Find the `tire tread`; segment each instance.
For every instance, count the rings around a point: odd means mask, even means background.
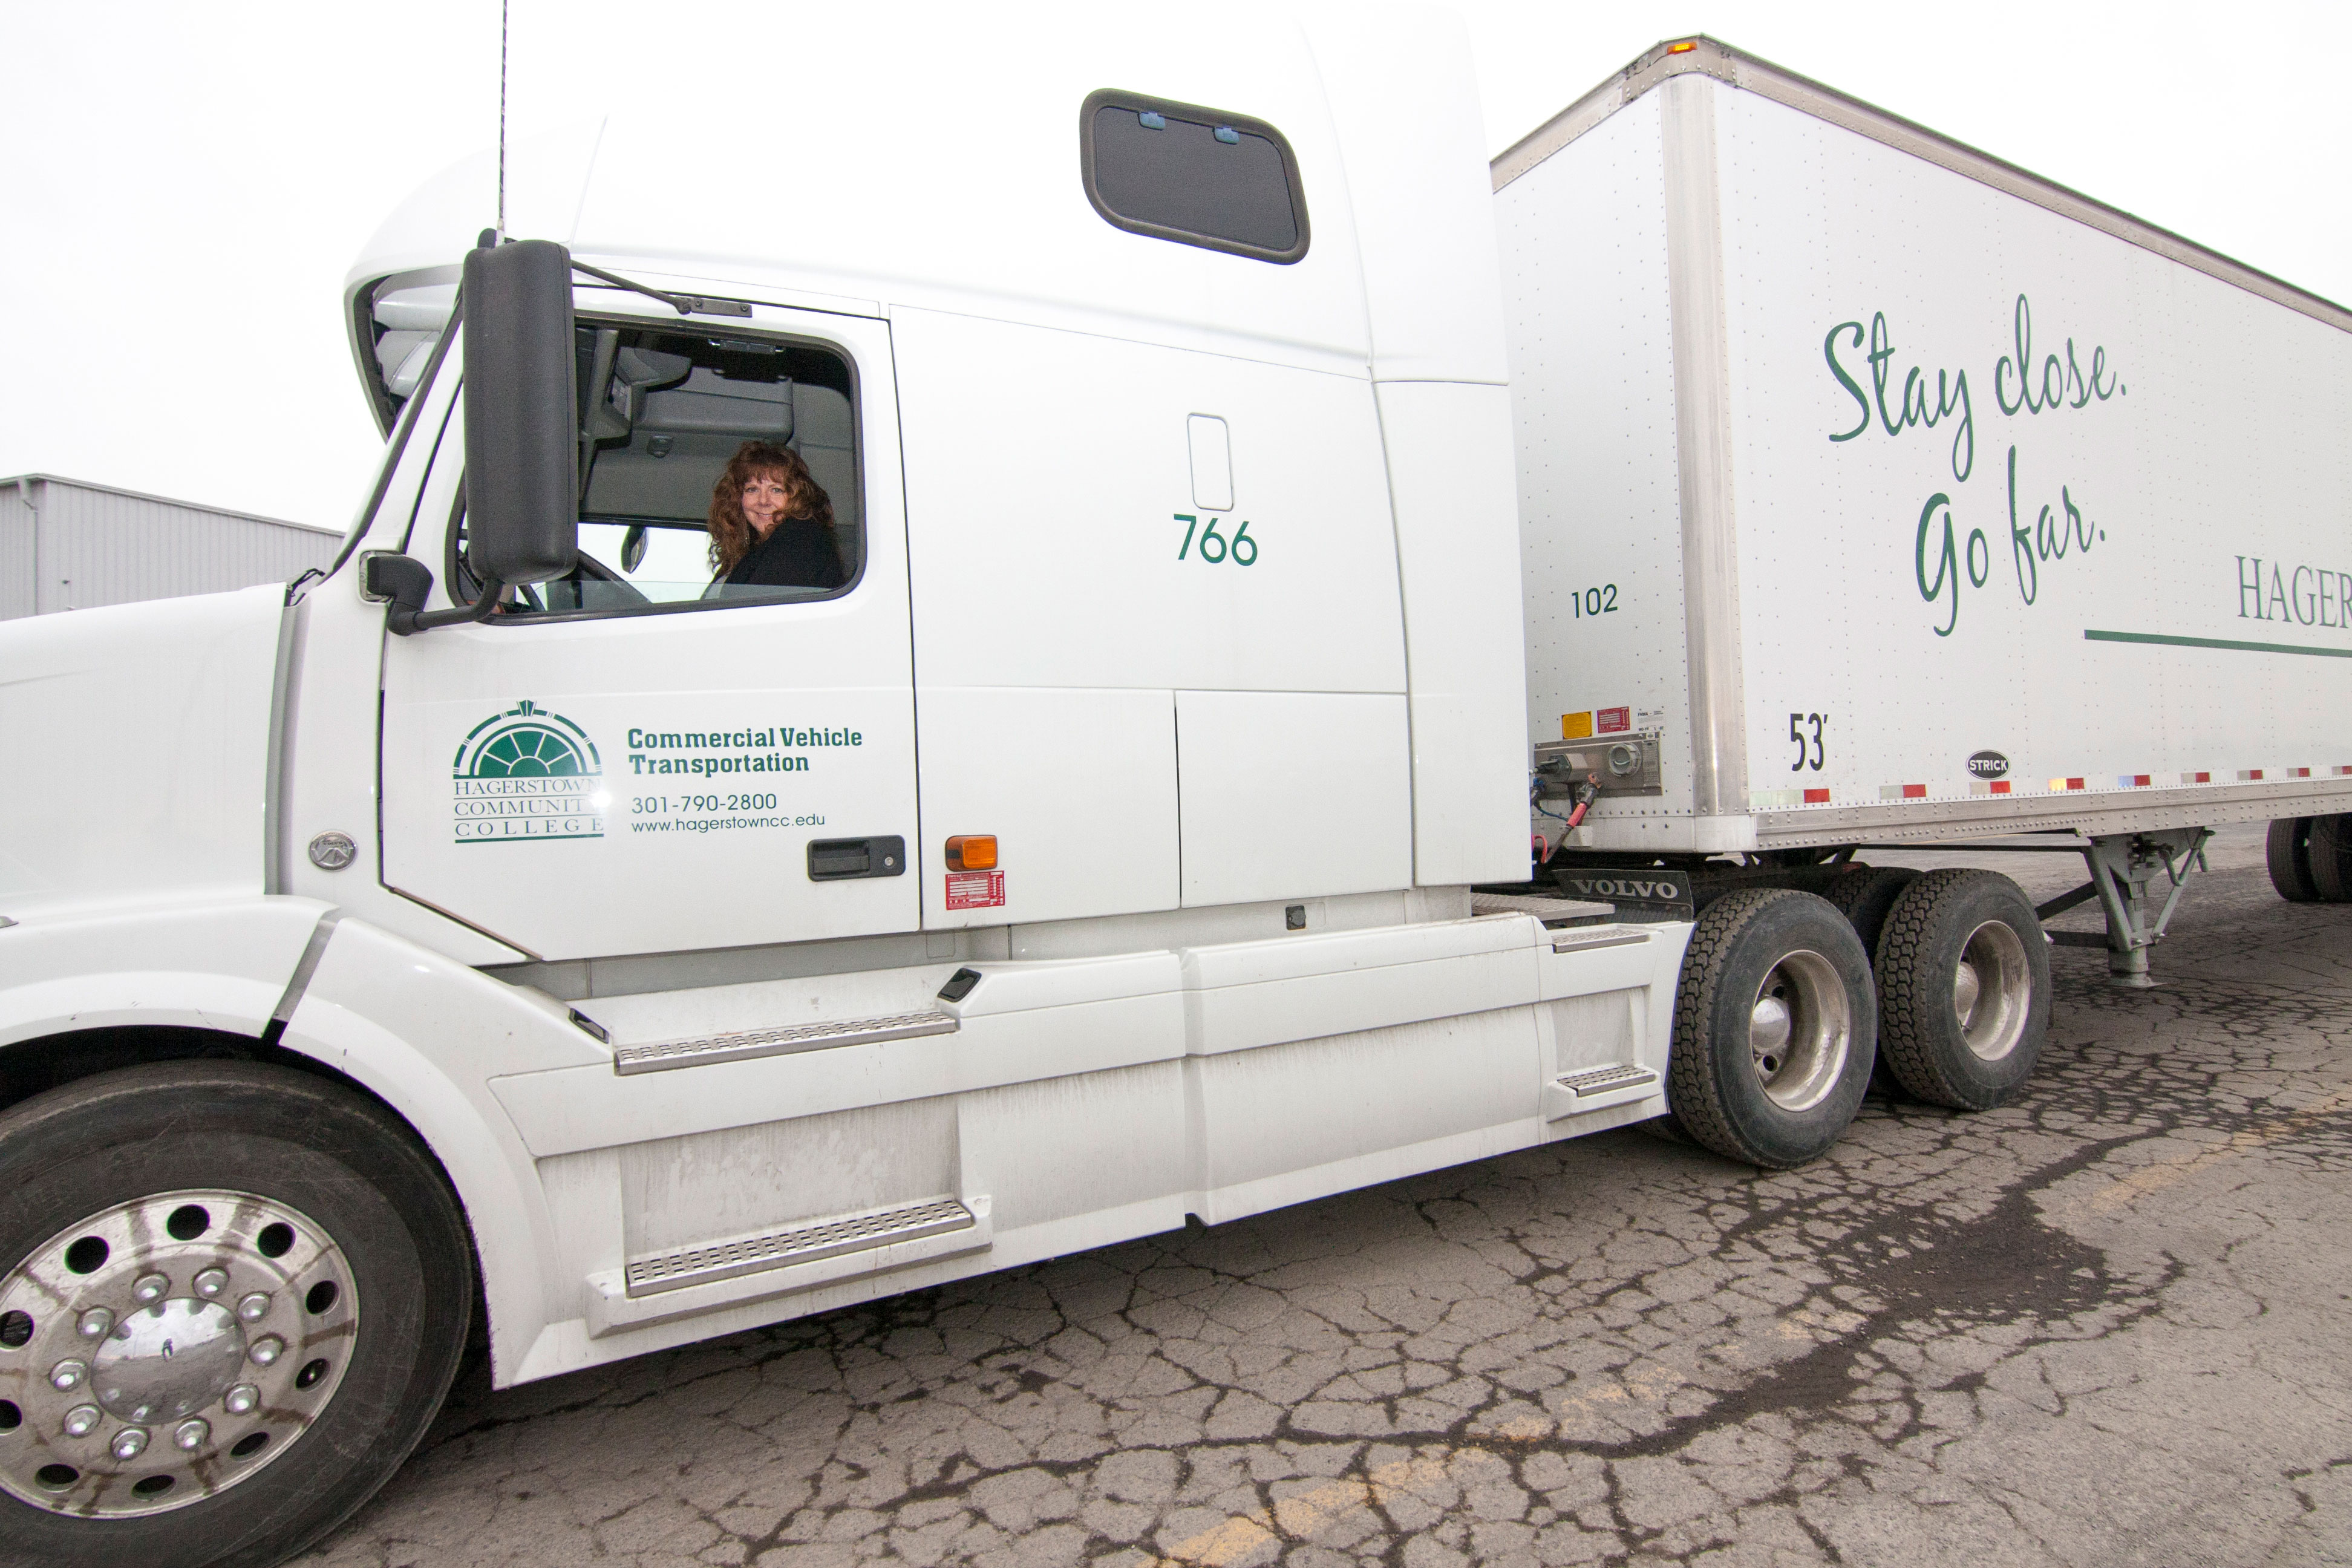
[[[2311,819],[2305,858],[2315,900],[2332,903],[2352,902],[2352,814],[2338,814]]]
[[[1727,963],[1748,927],[1767,911],[1790,900],[1822,903],[1816,896],[1787,888],[1750,888],[1724,894],[1701,910],[1685,955],[1682,977],[1677,988],[1668,1070],[1668,1101],[1674,1120],[1691,1140],[1727,1158],[1748,1163],[1780,1167],[1795,1162],[1764,1157],[1742,1135],[1723,1100],[1709,1047],[1709,1027]],[[1869,1051],[1867,1017],[1871,998],[1864,996],[1865,1021],[1856,1050]],[[1868,984],[1866,962],[1859,966],[1865,991]]]
[[[1996,1103],[1948,1074],[1918,1021],[1933,1007],[1950,1005],[1949,981],[1925,961],[1948,903],[1990,880],[2016,886],[1997,873],[1975,868],[1938,868],[1920,875],[1890,910],[1873,959],[1880,999],[1879,1058],[1904,1089],[1924,1102],[1963,1110],[1985,1110]],[[2031,943],[2046,942],[2026,902],[2031,929],[2019,933]]]
[[[2288,818],[2271,821],[2266,840],[2266,859],[2269,877],[2280,898],[2292,902],[2317,902],[2321,897],[2315,882],[2307,852],[2314,818]]]

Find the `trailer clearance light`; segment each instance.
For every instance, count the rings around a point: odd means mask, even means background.
[[[945,857],[948,869],[960,872],[993,870],[999,862],[997,838],[992,835],[950,837],[946,843]]]
[[[1667,50],[1670,55],[1692,52],[1696,48],[1696,40],[1685,40],[1672,43]]]

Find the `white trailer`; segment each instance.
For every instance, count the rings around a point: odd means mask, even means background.
[[[1616,871],[1676,866],[1722,886],[1728,863],[1843,862],[1857,844],[1945,844],[2001,833],[2086,857],[2093,879],[2070,903],[2102,899],[2117,978],[2146,984],[2147,952],[2210,825],[2276,818],[2273,872],[2289,897],[2352,895],[2337,816],[2352,804],[2352,311],[1769,63],[1701,37],[1662,45],[1495,160],[1525,531],[1530,730],[1548,771],[1538,823],[1554,873],[1585,888]],[[1587,780],[1599,796],[1572,830],[1561,820]]]
[[[1664,582],[1596,552],[1655,646],[1579,686],[1560,675],[1542,421],[1576,380],[1528,361],[1528,268],[1501,260],[1465,49],[1443,22],[1274,17],[1008,50],[990,21],[945,23],[913,58],[877,23],[819,37],[763,9],[727,24],[739,54],[852,63],[796,75],[791,98],[649,104],[634,61],[563,71],[587,123],[454,172],[395,212],[349,278],[353,347],[389,447],[334,565],[290,585],[0,626],[0,718],[21,762],[0,775],[11,834],[0,866],[0,1556],[55,1563],[268,1563],[320,1537],[397,1468],[478,1333],[501,1386],[980,1272],[1671,1113],[1709,1146],[1765,1164],[1801,1162],[1837,1138],[1864,1091],[1885,1004],[1906,1079],[1963,1104],[1996,1101],[2030,1069],[2048,1006],[2046,943],[2013,885],[1958,871],[1895,890],[1874,982],[1852,885],[1881,880],[1815,852],[1864,826],[1703,789],[1674,736],[1745,717],[1736,682],[1694,700]],[[713,586],[702,529],[731,454],[750,440],[786,448],[831,500],[823,570]],[[1625,699],[1658,796],[1590,798],[1563,753],[1528,754],[1529,668],[1538,711]],[[1559,453],[1561,495],[1656,468],[1622,421]],[[1695,398],[1669,289],[1648,321],[1677,372],[1595,359],[1590,384]],[[1590,808],[1589,837],[1530,876],[1528,798]],[[1730,515],[1652,496],[1645,523],[1727,548]],[[1602,902],[1561,898],[1562,857],[1601,853]],[[790,182],[745,181],[755,149],[794,153]],[[1522,620],[1521,509],[1531,520],[1531,621]],[[1571,301],[1580,333],[1616,300]]]

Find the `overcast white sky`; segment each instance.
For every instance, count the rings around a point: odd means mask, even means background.
[[[358,388],[338,312],[343,271],[391,205],[427,175],[496,139],[499,0],[415,0],[387,7],[312,4],[38,5],[19,1],[0,15],[6,110],[0,143],[0,475],[38,470],[341,528],[364,489],[380,441]],[[2352,302],[2352,95],[2333,85],[2352,48],[2352,4],[2285,3],[2092,5],[2059,0],[1942,5],[1775,0],[1460,0],[1481,71],[1490,151],[1498,151],[1660,39],[1702,30],[2124,208],[2325,296]],[[554,14],[559,0],[518,0],[518,26]],[[690,37],[676,58],[692,71]]]

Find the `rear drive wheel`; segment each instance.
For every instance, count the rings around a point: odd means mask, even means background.
[[[1841,875],[1825,888],[1822,895],[1851,922],[1866,953],[1874,952],[1887,916],[1898,898],[1921,873],[1910,868],[1861,868]]]
[[[2316,901],[2320,897],[2313,879],[2308,850],[2315,818],[2277,819],[2269,824],[2266,848],[2268,873],[2275,889],[2283,900],[2298,902]]]
[[[1875,955],[1881,1025],[1880,1053],[1888,1069],[1909,1093],[1930,1103],[1971,1110],[1990,1109],[2013,1095],[2032,1074],[2047,1029],[2050,1008],[2049,944],[2030,900],[2012,880],[1988,870],[1942,869],[1925,873],[1902,895],[1890,913]]]
[[[386,1111],[333,1084],[281,1068],[207,1059],[127,1068],[78,1081],[26,1101],[0,1122],[0,1562],[154,1568],[262,1568],[293,1554],[343,1520],[389,1479],[424,1432],[456,1372],[472,1302],[471,1260],[462,1219],[436,1169]]]
[[[1877,1023],[1869,967],[1851,925],[1822,898],[1789,889],[1746,889],[1718,897],[1700,915],[1686,954],[1678,992],[1669,1068],[1668,1099],[1674,1117],[1693,1140],[1729,1158],[1776,1169],[1803,1163],[1831,1148],[1855,1114],[1869,1079]]]
[[[1874,955],[1885,921],[1896,900],[1920,874],[1916,868],[1853,867],[1837,876],[1823,889],[1822,896],[1848,918],[1866,953]],[[1882,1052],[1873,1069],[1870,1089],[1890,1100],[1900,1094],[1900,1085],[1888,1069]]]
[[[2352,902],[2352,814],[2340,814],[2311,819],[2306,857],[2313,886],[2318,900],[2336,903]]]

